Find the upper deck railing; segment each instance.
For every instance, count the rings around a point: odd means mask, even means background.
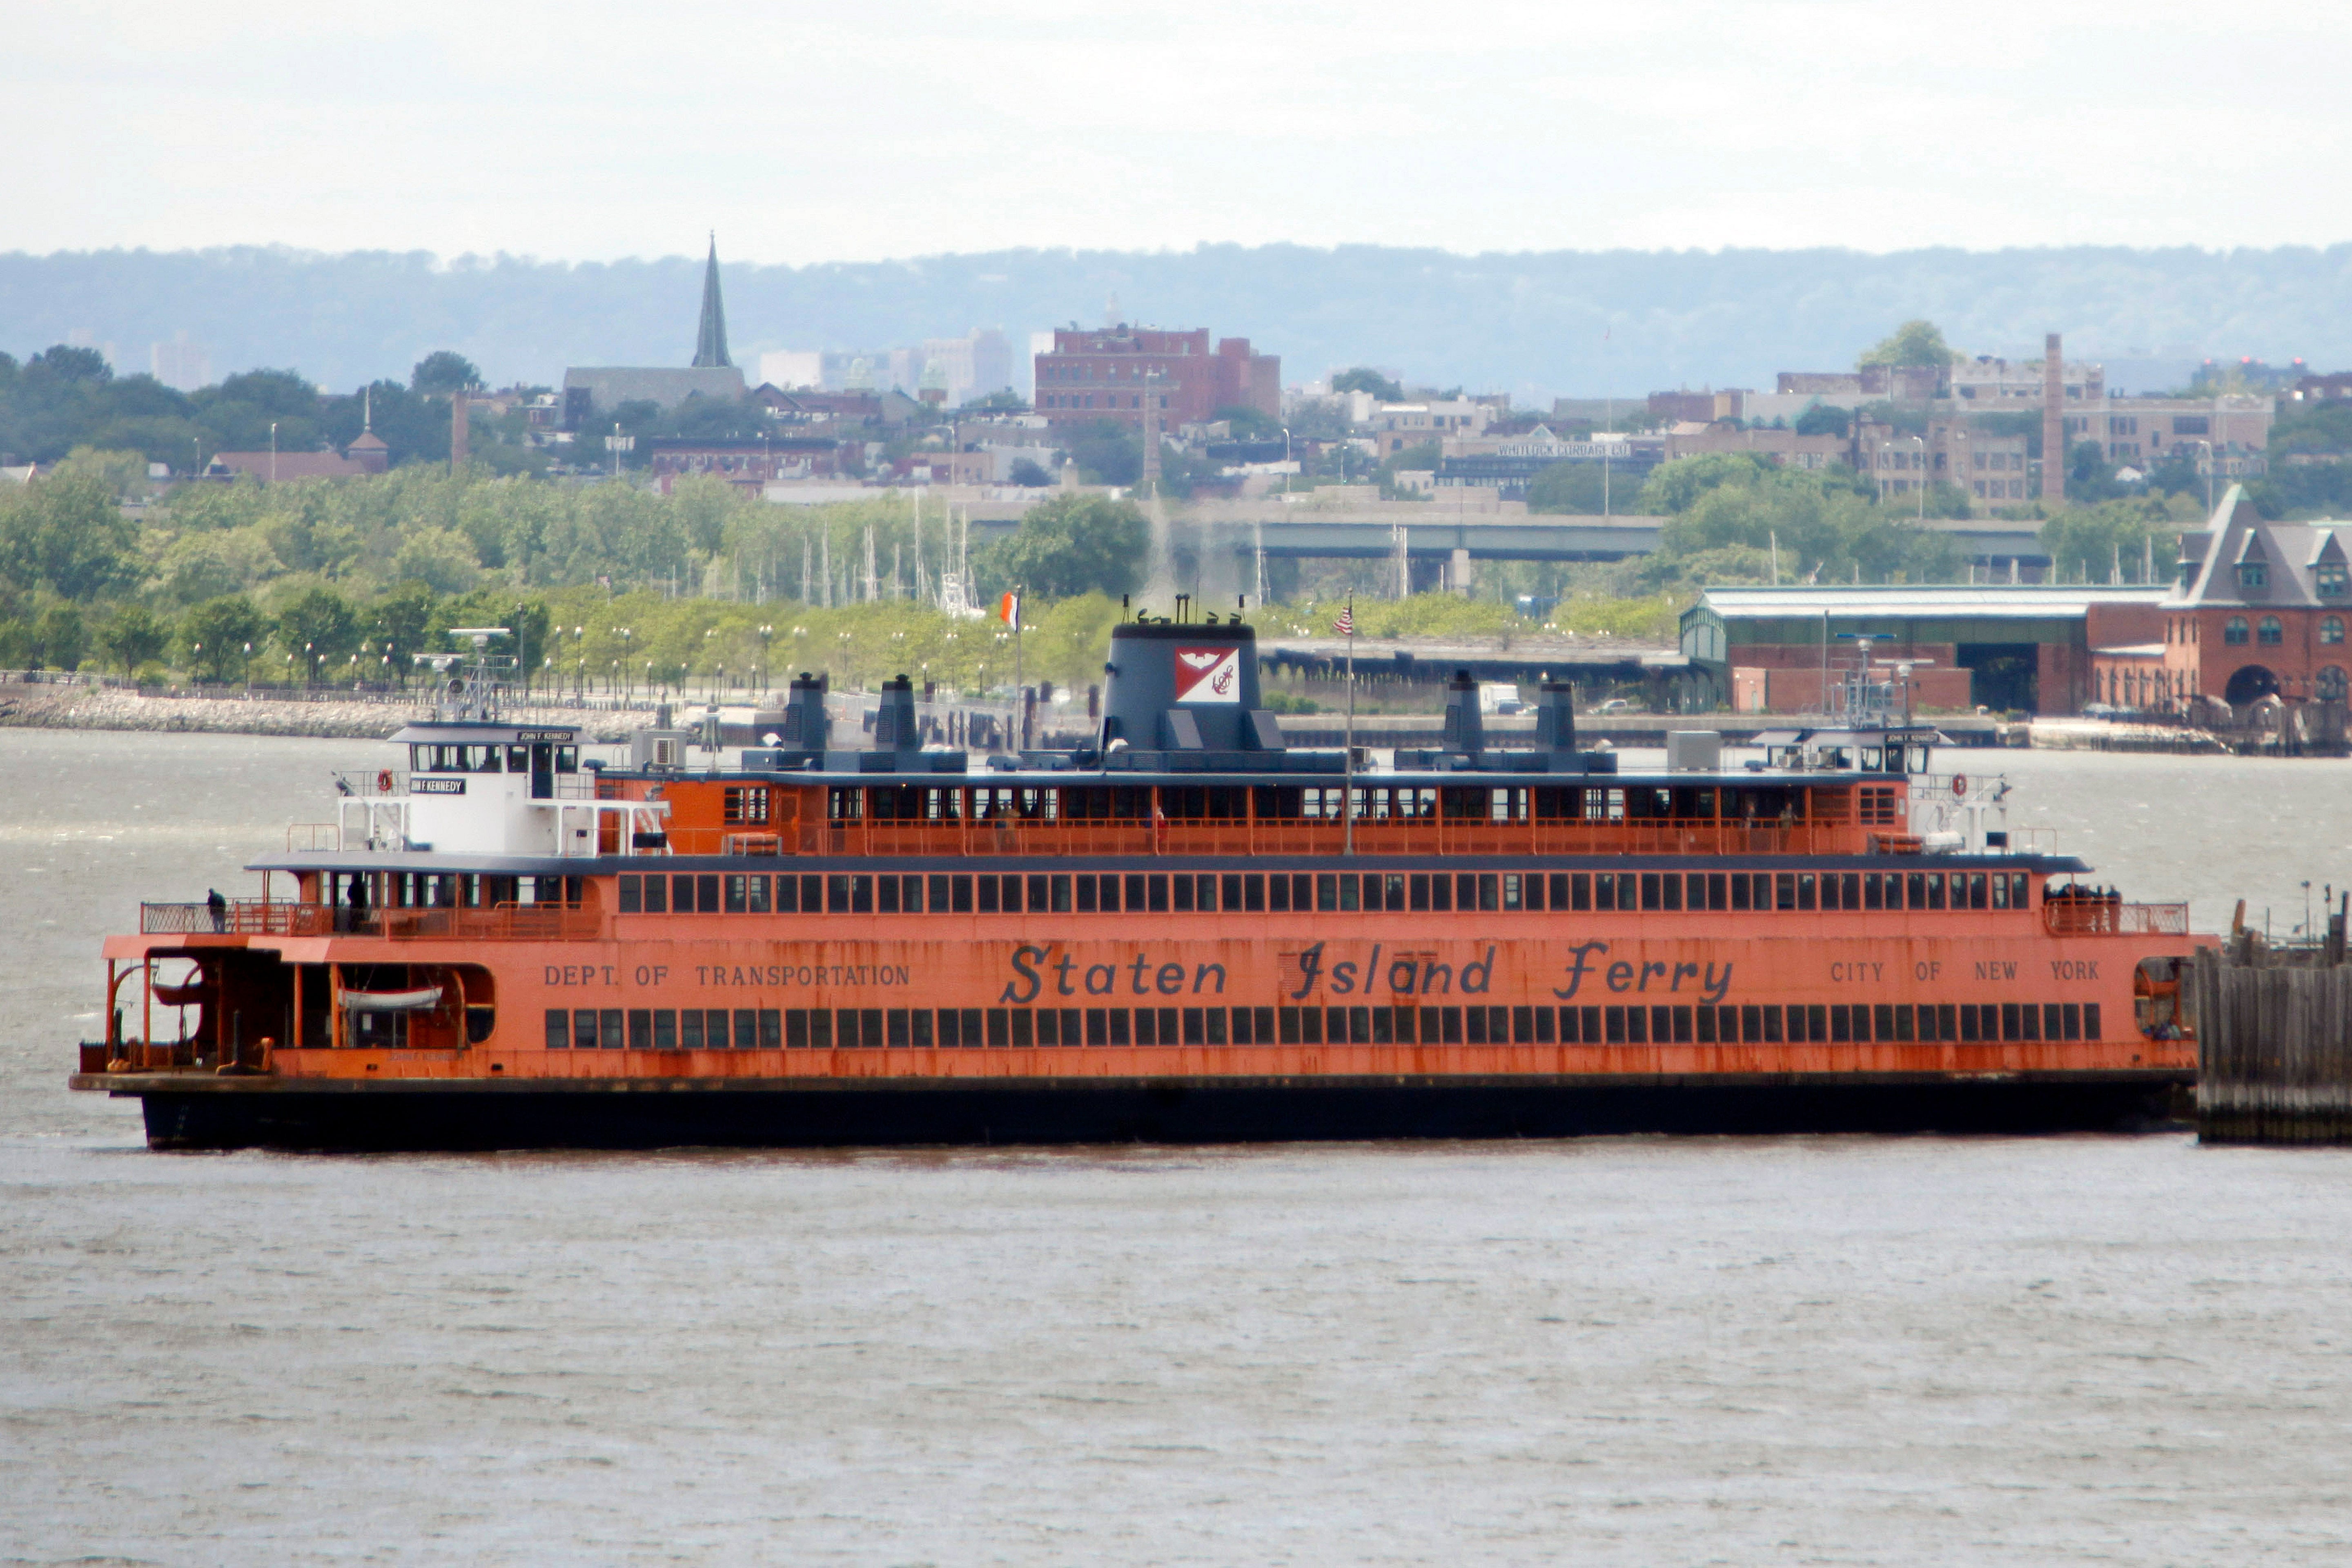
[[[2185,903],[2130,904],[2108,900],[2056,898],[2046,901],[2043,907],[2045,931],[2053,935],[2184,936],[2189,932],[2189,906]]]
[[[394,941],[453,940],[474,941],[590,941],[601,934],[602,918],[596,911],[562,905],[503,905],[484,909],[454,907],[383,909],[287,901],[228,900],[217,909],[205,903],[142,903],[141,934],[322,936],[341,935],[381,937]]]

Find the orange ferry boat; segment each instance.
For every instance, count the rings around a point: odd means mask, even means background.
[[[1608,750],[1578,750],[1567,687],[1544,688],[1532,749],[1488,744],[1472,682],[1455,678],[1441,745],[1370,768],[1344,752],[1290,750],[1258,700],[1254,632],[1236,616],[1181,623],[1141,616],[1113,628],[1103,724],[1087,747],[985,759],[922,746],[910,683],[886,682],[870,751],[834,750],[821,682],[794,680],[782,730],[731,770],[690,767],[656,742],[626,767],[582,761],[577,730],[502,722],[496,685],[480,669],[433,719],[401,731],[409,766],[341,782],[341,819],[308,847],[257,862],[258,899],[142,906],[139,932],[108,940],[107,1039],[83,1046],[74,1088],[141,1097],[152,1147],[460,1148],[1552,1135],[1603,1131],[2117,1127],[2162,1119],[2196,1064],[2176,973],[2194,945],[2184,904],[2131,904],[2079,882],[2083,863],[2011,841],[2000,780],[1930,772],[1934,731],[1895,716],[1864,650],[1839,722],[1764,738],[1763,760],[1724,767],[1711,734],[1675,735],[1665,771],[1631,774]]]

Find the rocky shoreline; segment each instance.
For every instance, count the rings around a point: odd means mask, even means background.
[[[262,696],[184,697],[145,694],[124,689],[75,685],[0,683],[0,727],[102,731],[222,733],[349,739],[386,739],[405,725],[429,716],[425,705],[349,700],[290,700]],[[615,743],[656,721],[655,710],[603,710],[563,707],[515,707],[505,715],[516,724],[581,725],[594,743]]]

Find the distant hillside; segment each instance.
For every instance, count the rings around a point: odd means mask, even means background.
[[[1291,383],[1360,362],[1391,368],[1409,378],[1535,398],[1694,384],[1763,386],[1779,368],[1843,367],[1902,318],[1927,316],[1966,352],[2036,354],[2044,330],[2065,331],[2071,351],[2106,358],[2126,388],[2164,383],[2199,355],[2306,360],[2326,369],[2352,364],[2352,246],[2216,252],[2089,247],[1984,252],[1937,249],[1874,256],[1843,250],[1455,254],[1407,248],[1207,246],[1176,253],[1016,251],[797,268],[726,264],[728,321],[737,358],[754,370],[759,350],[785,347],[880,348],[990,324],[1008,331],[1019,355],[1030,331],[1101,317],[1109,295],[1132,320],[1247,336],[1282,356]],[[254,366],[290,367],[339,389],[406,369],[430,349],[457,349],[496,381],[555,382],[568,363],[684,363],[692,353],[701,262],[694,256],[593,265],[362,252],[334,256],[251,247],[205,251],[0,254],[0,349],[22,356],[62,340],[112,345],[119,371],[147,369],[149,343],[182,333],[208,350],[215,376]]]

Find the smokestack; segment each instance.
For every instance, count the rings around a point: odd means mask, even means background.
[[[452,394],[450,458],[453,474],[462,469],[469,458],[468,395],[467,388],[461,387]]]
[[[2046,502],[2063,503],[2066,458],[2064,429],[2064,383],[2061,333],[2052,332],[2045,339],[2043,444],[2042,494]]]

